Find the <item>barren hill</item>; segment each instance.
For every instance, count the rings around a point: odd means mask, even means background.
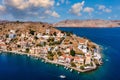
[[[113,21],[104,20],[100,20],[96,19],[98,20],[69,20],[61,21],[52,25],[55,27],[119,27],[120,25],[120,21],[119,20]]]
[[[51,27],[53,26],[52,25],[47,23],[37,22],[12,22],[6,21],[8,22],[3,21],[5,22],[1,22],[0,25],[0,35],[2,35],[10,31],[11,30],[19,31],[17,32],[20,33],[28,32],[30,29],[35,31],[38,32],[43,32],[41,31],[46,32],[44,31],[48,28],[53,28],[51,30],[58,30],[54,28]]]

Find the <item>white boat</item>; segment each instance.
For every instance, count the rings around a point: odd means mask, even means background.
[[[70,72],[74,71],[72,70],[74,69],[70,69]]]
[[[65,75],[61,75],[58,77],[62,78],[66,78],[66,76]]]
[[[44,62],[44,60],[41,61]]]
[[[65,69],[68,70],[68,67]]]

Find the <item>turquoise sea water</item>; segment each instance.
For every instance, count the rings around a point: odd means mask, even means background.
[[[64,67],[59,66],[58,68],[56,65],[48,64],[40,61],[42,60],[37,60],[31,57],[23,56],[19,55],[11,54],[4,53],[0,54],[0,80],[120,80],[120,75],[119,77],[120,71],[120,34],[120,28],[57,28],[64,31],[70,31],[74,33],[79,36],[86,37],[90,39],[98,44],[102,46],[103,50],[103,62],[104,62],[102,66],[100,66],[97,70],[90,72],[86,73],[82,73],[78,74],[76,71],[70,72],[69,70],[65,70]],[[59,76],[61,75],[65,75],[66,77],[66,79],[61,79]]]

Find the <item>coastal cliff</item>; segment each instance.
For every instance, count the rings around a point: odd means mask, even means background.
[[[120,25],[120,21],[118,20],[113,21],[109,20],[64,20],[66,21],[61,21],[57,23],[54,23],[53,26],[56,27],[92,27],[96,28],[105,27],[119,27]]]

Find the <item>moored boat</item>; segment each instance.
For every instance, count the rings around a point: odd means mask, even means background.
[[[65,75],[61,75],[58,77],[62,78],[66,78],[66,76]]]

